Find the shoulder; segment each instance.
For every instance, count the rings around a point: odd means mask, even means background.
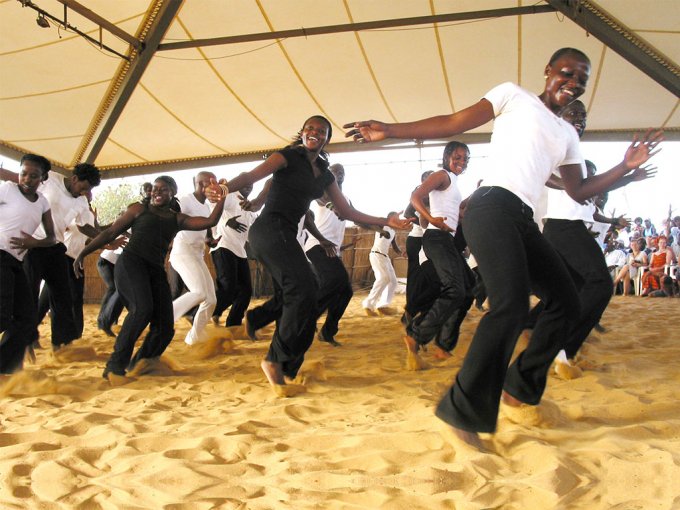
[[[497,106],[502,104],[515,97],[530,94],[513,82],[504,82],[494,87],[485,94],[484,98],[491,102],[495,109]]]

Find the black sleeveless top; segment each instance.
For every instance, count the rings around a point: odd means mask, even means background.
[[[179,230],[177,223],[177,214],[170,210],[171,216],[165,217],[155,213],[151,210],[147,202],[144,211],[136,218],[131,227],[131,234],[128,245],[123,249],[138,256],[155,265],[164,266],[164,264],[169,245]]]
[[[317,164],[322,172],[315,178],[313,168],[306,155],[306,150],[301,146],[295,147],[288,147],[278,151],[287,160],[287,166],[276,171],[273,176],[272,183],[261,217],[273,214],[280,216],[296,230],[299,221],[309,208],[311,201],[322,196],[326,187],[332,183],[335,178],[328,168],[328,162],[321,157],[317,158]]]

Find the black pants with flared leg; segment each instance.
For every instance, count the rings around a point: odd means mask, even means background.
[[[252,290],[251,276],[247,258],[239,257],[226,248],[218,248],[210,253],[216,271],[216,306],[213,312],[213,317],[220,317],[227,308],[231,307],[230,312],[226,320],[226,327],[240,325],[250,302]]]
[[[0,250],[0,332],[2,336],[0,340],[0,374],[8,374],[20,370],[23,366],[23,361],[26,347],[37,337],[37,326],[35,304],[21,262],[7,252]]]
[[[139,359],[160,357],[174,336],[174,324],[172,300],[166,273],[163,267],[152,263],[137,255],[124,250],[115,266],[115,285],[128,312],[116,339],[113,352],[107,363],[106,370],[122,376],[128,367],[132,367]],[[136,341],[148,324],[150,330],[133,358],[132,355]]]
[[[97,320],[98,327],[101,329],[110,329],[112,325],[116,323],[124,307],[119,294],[116,289],[114,276],[115,264],[103,258],[99,258],[97,265],[97,269],[100,276],[106,285],[107,289],[102,299]]]
[[[549,367],[566,340],[568,323],[579,316],[578,296],[572,280],[560,257],[539,231],[533,219],[533,211],[511,192],[499,187],[481,187],[470,197],[463,223],[468,244],[478,263],[478,267],[487,288],[490,310],[480,321],[462,366],[453,385],[439,403],[435,414],[442,420],[460,429],[475,432],[495,432],[502,389],[526,404],[538,404],[545,388]],[[525,324],[528,312],[530,289],[545,301],[546,307],[536,325],[529,345],[508,368],[517,339]]]
[[[317,245],[307,251],[307,256],[312,263],[318,277],[319,285],[317,314],[327,311],[326,319],[322,328],[324,332],[332,337],[336,335],[339,329],[339,323],[353,295],[352,286],[348,274],[340,257],[336,256],[329,257],[321,246]]]
[[[296,227],[275,214],[263,214],[252,225],[249,232],[249,242],[255,256],[265,266],[281,289],[281,312],[266,359],[271,362],[281,363],[284,375],[294,378],[303,362],[305,354],[313,341],[316,320],[318,316],[316,299],[317,285],[315,277],[302,249],[296,238]]]
[[[594,327],[598,323],[612,296],[612,279],[607,267],[604,255],[597,242],[590,234],[582,220],[570,220],[548,219],[545,224],[543,234],[562,258],[577,288],[581,307],[581,313],[577,321],[571,325],[565,346],[565,350],[568,358],[573,358],[577,353]]]
[[[80,336],[77,329],[73,312],[73,303],[71,285],[69,278],[69,259],[66,255],[66,248],[61,242],[51,247],[37,248],[29,250],[24,259],[23,265],[37,311],[40,287],[42,279],[50,290],[49,297],[49,308],[51,312],[51,340],[53,347],[68,344]]]

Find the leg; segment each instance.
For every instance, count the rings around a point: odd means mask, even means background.
[[[369,260],[375,276],[375,281],[367,298],[362,303],[363,308],[370,310],[375,310],[378,300],[387,286],[389,281],[389,274],[385,263],[387,262],[387,257],[381,254],[373,253],[369,253]]]
[[[247,258],[242,258],[234,256],[235,260],[235,288],[234,297],[232,301],[230,312],[227,318],[226,325],[231,326],[241,325],[246,311],[249,305],[252,294],[252,285],[250,271],[250,267]]]
[[[229,251],[225,248],[218,248],[210,253],[215,268],[216,278],[215,288],[216,298],[216,305],[212,316],[219,318],[222,314],[231,304],[232,299],[230,286],[234,278],[234,269],[230,262]]]
[[[77,334],[77,338],[81,338],[84,327],[83,307],[84,301],[84,288],[85,278],[84,277],[77,278],[73,269],[73,264],[75,260],[67,256],[68,266],[68,273],[69,289],[71,294],[73,305],[73,315]]]

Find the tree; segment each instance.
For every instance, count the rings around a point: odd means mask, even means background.
[[[105,188],[97,193],[92,202],[93,208],[96,210],[98,222],[102,225],[106,225],[111,223],[126,209],[129,204],[139,201],[140,197],[139,192],[139,185],[135,185],[124,183],[118,185]]]

